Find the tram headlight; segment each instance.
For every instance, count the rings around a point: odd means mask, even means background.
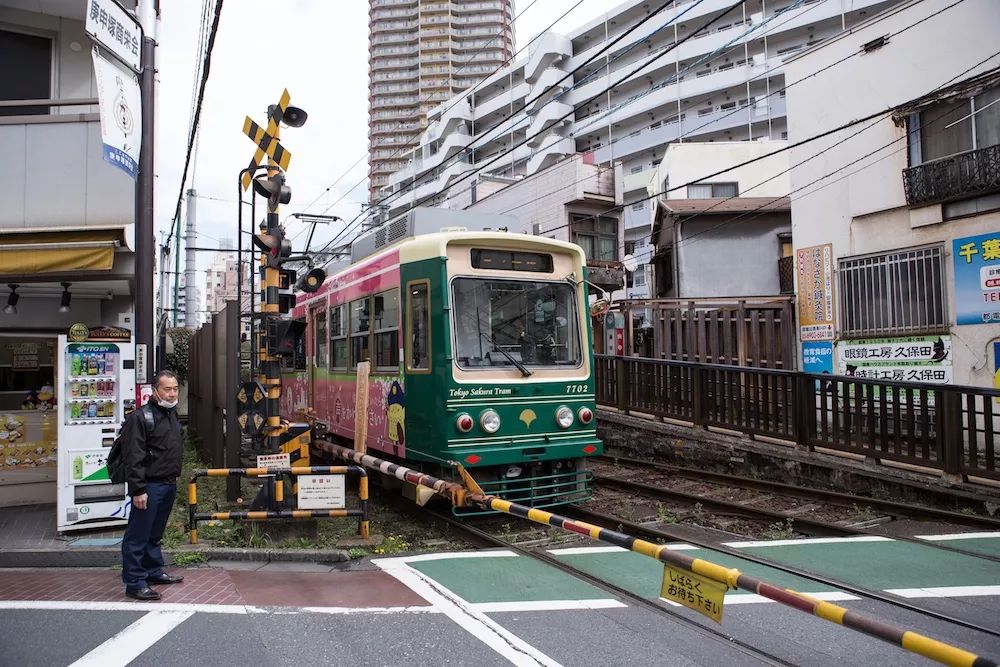
[[[573,424],[574,418],[573,410],[566,406],[560,406],[557,410],[555,415],[557,424],[562,428],[568,428]]]
[[[480,416],[480,425],[485,432],[492,434],[497,432],[500,427],[500,418],[498,413],[491,409],[489,409],[482,412]]]
[[[457,418],[455,423],[457,430],[463,433],[467,433],[473,429],[474,421],[472,417],[465,413],[461,413]]]
[[[582,424],[589,424],[593,419],[593,411],[586,407],[581,407],[577,414],[579,419]]]

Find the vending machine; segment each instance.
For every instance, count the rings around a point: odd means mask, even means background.
[[[125,484],[111,484],[106,466],[107,456],[125,416],[135,408],[135,389],[134,348],[130,336],[122,340],[100,340],[71,329],[71,338],[61,334],[58,343],[58,471],[57,528],[59,532],[125,524],[130,509]],[[106,336],[122,335],[123,330],[104,331]]]

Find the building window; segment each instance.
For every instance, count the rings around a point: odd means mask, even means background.
[[[314,315],[315,319],[314,354],[314,366],[318,368],[327,368],[327,326],[326,313],[321,311],[316,311]]]
[[[349,304],[350,312],[351,365],[355,369],[359,362],[370,360],[369,340],[370,326],[370,299],[366,298],[353,301]]]
[[[644,287],[646,284],[645,266],[640,266],[632,275],[633,287]]]
[[[429,284],[426,280],[408,284],[407,289],[407,319],[406,324],[407,344],[407,368],[411,371],[430,371],[430,307]]]
[[[398,331],[400,315],[399,308],[399,292],[397,288],[374,296],[375,363],[376,368],[397,369],[399,364],[399,348]]]
[[[329,324],[329,330],[331,354],[331,368],[339,368],[346,369],[348,365],[348,354],[346,305],[342,304],[330,309]]]
[[[632,210],[635,211],[641,211],[645,209],[645,201],[639,201],[641,202],[636,202],[631,205]]]
[[[689,199],[729,198],[738,196],[738,183],[703,183],[701,184],[689,185],[687,189],[687,195]]]
[[[17,63],[16,66],[5,66],[0,77],[0,100],[49,99],[51,89],[52,39],[15,32],[0,30],[0,62]],[[45,115],[49,113],[49,106],[0,107],[0,116]]]
[[[583,249],[587,259],[593,261],[617,261],[618,238],[617,234],[618,224],[616,219],[608,217],[601,217],[593,215],[571,214],[571,220],[572,240]]]
[[[943,246],[931,246],[856,257],[841,258],[838,263],[840,277],[841,335],[846,338],[861,338],[880,335],[893,336],[942,332],[948,329],[944,283]]]

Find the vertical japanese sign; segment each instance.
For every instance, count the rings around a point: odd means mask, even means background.
[[[994,388],[1000,390],[1000,342],[994,342],[993,346],[994,356],[994,373],[993,382]],[[996,404],[1000,405],[1000,397],[998,397],[993,399]]]
[[[104,148],[103,153],[105,161],[122,170],[134,179],[137,175],[137,171],[141,141],[141,100],[138,82],[134,74],[125,71],[99,54],[95,47],[93,55],[100,110],[102,137]]]
[[[798,249],[796,255],[797,278],[798,282],[797,303],[799,315],[800,340],[809,341],[834,340],[833,269],[832,244],[821,245]]]
[[[953,240],[953,254],[956,318],[956,325],[1000,323],[1000,231]]]

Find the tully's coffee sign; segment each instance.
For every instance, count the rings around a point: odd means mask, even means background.
[[[69,339],[76,342],[91,341],[123,341],[127,342],[131,340],[131,330],[122,327],[104,326],[90,328],[81,323],[76,323],[71,326],[68,333]]]

